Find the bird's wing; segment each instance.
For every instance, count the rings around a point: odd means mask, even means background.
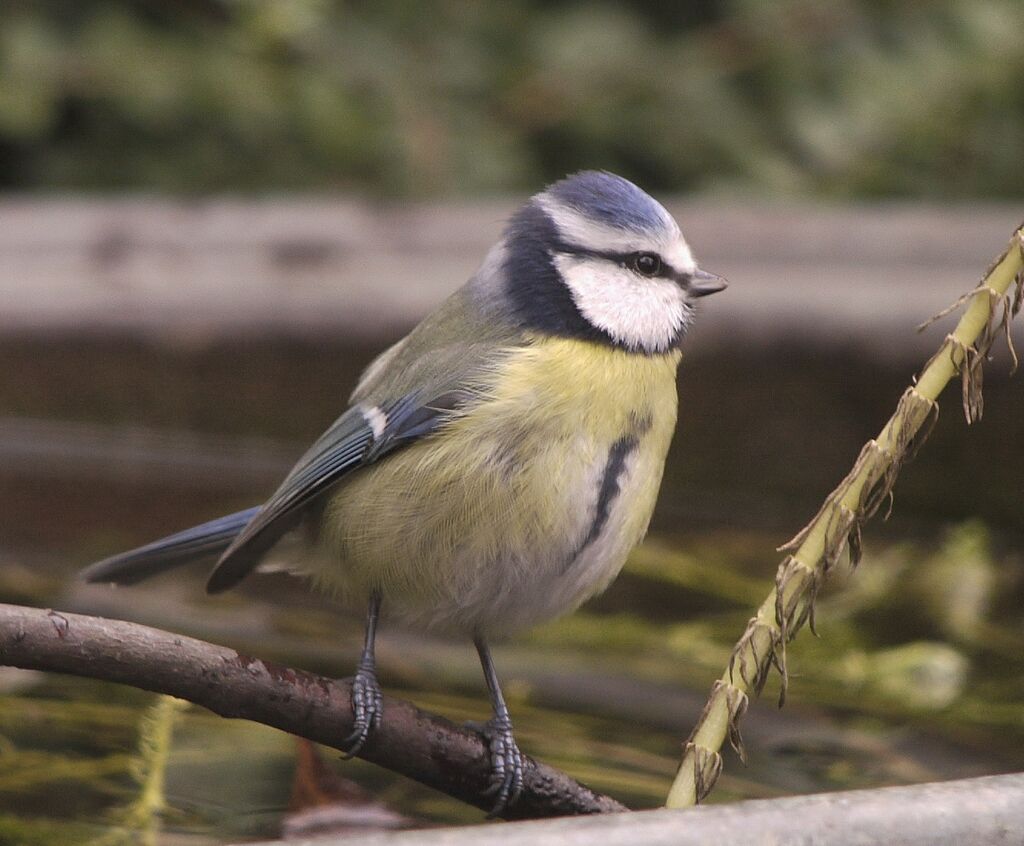
[[[327,490],[352,471],[376,462],[399,447],[430,434],[466,404],[472,403],[504,352],[525,342],[519,330],[483,315],[466,289],[460,289],[411,333],[370,365],[352,397],[352,405],[305,453],[265,505],[223,517],[94,564],[84,572],[88,580],[130,584],[204,556],[221,554],[206,588],[211,592],[226,590],[246,576],[280,537],[296,526]]]
[[[309,449],[266,503],[260,507],[223,553],[207,584],[208,593],[217,593],[232,587],[256,567],[262,557],[283,535],[297,526],[310,505],[348,473],[377,461],[395,449],[432,433],[469,399],[469,395],[455,389],[425,397],[418,391],[378,406],[353,406]]]
[[[430,433],[461,403],[459,391],[449,391],[424,404],[411,395],[383,407],[351,407],[307,452],[267,503],[213,520],[92,564],[81,574],[87,582],[130,585],[196,560],[215,555],[221,557],[207,587],[212,592],[224,590],[243,578],[259,561],[263,554],[301,519],[305,507],[348,472],[374,462],[400,446]]]

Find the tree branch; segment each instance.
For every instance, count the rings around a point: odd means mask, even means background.
[[[0,664],[100,679],[179,697],[226,717],[249,719],[334,748],[353,730],[349,680],[336,681],[241,654],[229,648],[133,623],[0,603]],[[385,697],[383,723],[362,749],[358,756],[485,810],[493,806],[493,797],[486,796],[489,772],[486,744],[479,734],[396,698]],[[520,819],[624,811],[625,806],[580,784],[558,770],[527,758],[523,794],[503,816]]]

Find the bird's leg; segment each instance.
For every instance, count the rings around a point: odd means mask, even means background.
[[[483,726],[483,733],[489,745],[491,772],[491,783],[486,794],[496,796],[495,804],[489,814],[490,818],[499,815],[507,807],[516,802],[523,788],[523,757],[515,741],[509,712],[503,696],[488,646],[481,636],[474,639],[488,688],[494,716]]]
[[[357,754],[373,731],[380,726],[383,711],[382,692],[376,676],[375,653],[375,636],[382,598],[378,592],[374,592],[370,597],[367,615],[364,646],[352,684],[351,696],[354,719],[354,729],[341,744],[344,758],[351,758]]]

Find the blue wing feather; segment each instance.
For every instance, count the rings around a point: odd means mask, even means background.
[[[451,392],[422,404],[414,392],[380,408],[386,423],[379,435],[375,435],[367,415],[358,407],[352,408],[314,444],[268,501],[222,555],[207,583],[207,592],[216,593],[232,587],[254,569],[267,551],[286,532],[295,527],[302,518],[306,507],[353,469],[373,463],[399,447],[433,432],[465,396],[459,392]]]

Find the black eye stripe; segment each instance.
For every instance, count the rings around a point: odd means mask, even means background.
[[[662,278],[680,280],[685,276],[677,272],[654,251],[640,251],[622,252],[597,250],[564,243],[556,243],[552,252],[580,257],[596,258],[610,261],[628,269],[636,270],[632,263],[640,256],[652,256],[659,262],[660,266],[656,272],[641,274],[653,278]]]

